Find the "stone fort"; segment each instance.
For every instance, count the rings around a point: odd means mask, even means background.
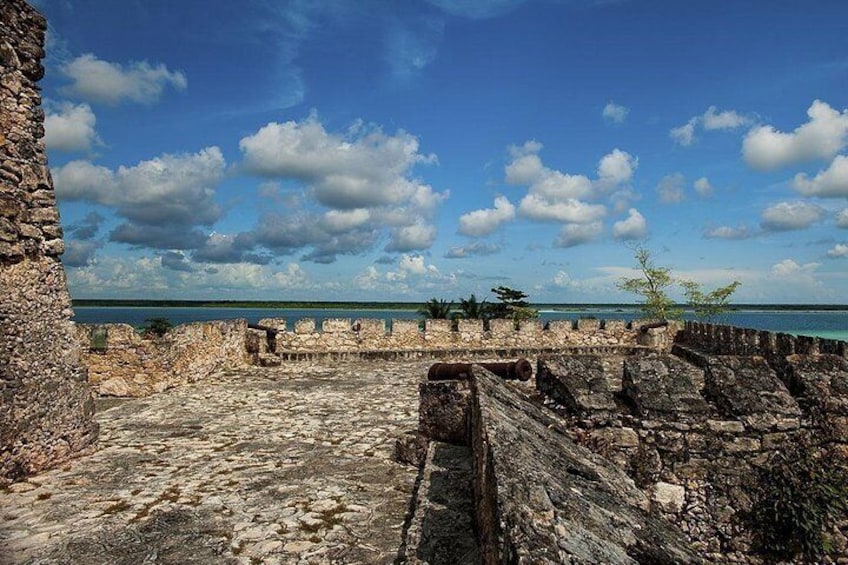
[[[22,0],[2,0],[0,12],[0,487],[0,563],[136,562],[307,563],[766,563],[774,561],[848,563],[848,526],[844,512],[818,518],[819,551],[808,550],[809,532],[786,531],[783,555],[763,529],[761,505],[769,500],[765,487],[781,456],[790,455],[789,468],[844,469],[848,434],[848,353],[844,342],[691,322],[661,326],[592,320],[540,323],[493,320],[485,330],[481,322],[428,320],[422,330],[417,322],[369,320],[297,320],[267,319],[252,327],[242,320],[182,325],[157,338],[142,336],[127,325],[74,325],[62,264],[62,233],[43,144],[43,115],[37,83],[43,74],[45,19]],[[531,358],[535,374],[532,382],[509,381],[474,362]],[[254,405],[242,399],[215,413],[215,400],[243,388],[256,392]],[[464,360],[445,378],[427,379],[427,364]],[[237,418],[222,440],[206,431],[227,418]],[[354,437],[323,437],[320,423],[330,423]],[[258,419],[263,431],[248,440],[237,435]],[[318,452],[329,467],[297,465]],[[214,446],[196,451],[181,446],[186,438]],[[200,486],[190,486],[193,459],[207,465],[196,470]],[[298,420],[318,423],[302,438]],[[335,484],[320,481],[349,464]],[[790,477],[815,486],[816,474]],[[113,408],[111,398],[137,398]],[[334,414],[350,405],[358,407],[338,419]],[[150,445],[175,460],[149,454]],[[248,459],[267,461],[255,469]],[[202,484],[218,485],[204,495]],[[824,485],[844,490],[845,482]]]

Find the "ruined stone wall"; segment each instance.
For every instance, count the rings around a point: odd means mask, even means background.
[[[683,530],[695,550],[712,562],[759,563],[754,553],[754,529],[750,521],[760,477],[775,454],[789,450],[805,438],[811,438],[814,449],[833,450],[833,454],[848,453],[848,362],[844,355],[844,343],[825,344],[825,348],[842,354],[821,353],[822,345],[818,340],[726,327],[691,323],[679,334],[673,355],[563,355],[539,360],[537,388],[546,395],[551,406],[567,417],[573,440],[619,465],[653,501],[655,509]],[[830,532],[834,555],[848,555],[848,523]]]
[[[43,469],[66,459],[95,441],[98,429],[92,420],[93,403],[70,321],[71,311],[65,276],[59,257],[63,250],[62,233],[43,142],[43,114],[37,81],[43,77],[42,57],[46,23],[43,17],[21,0],[3,0],[0,4],[0,395],[0,484]]]
[[[131,326],[123,324],[93,325],[77,325],[77,337],[83,351],[82,360],[88,368],[89,382],[95,392],[102,395],[139,397],[145,396],[184,384],[202,380],[220,371],[245,365],[249,362],[245,340],[248,324],[243,320],[185,324],[174,328],[161,337],[152,338],[139,335]]]

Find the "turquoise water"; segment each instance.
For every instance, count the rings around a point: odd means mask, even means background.
[[[125,323],[136,326],[143,325],[148,318],[161,317],[167,318],[175,325],[189,322],[245,318],[252,324],[263,318],[285,318],[290,329],[294,322],[303,318],[314,318],[319,325],[326,318],[373,318],[386,320],[388,328],[392,319],[421,319],[415,310],[311,309],[221,308],[96,307],[76,307],[74,320],[83,323]],[[817,336],[848,341],[848,311],[781,311],[739,310],[722,316],[716,322],[742,327],[805,335]],[[588,308],[577,310],[540,310],[540,317],[543,322],[554,320],[573,320],[583,317],[592,317],[609,320],[631,320],[640,318],[636,307],[611,309],[597,308]]]

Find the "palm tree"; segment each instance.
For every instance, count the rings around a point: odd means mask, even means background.
[[[418,313],[422,315],[425,319],[447,319],[454,302],[448,302],[444,300],[440,300],[435,297],[426,302],[418,309]]]
[[[478,302],[476,296],[472,293],[468,299],[460,298],[460,311],[457,316],[463,319],[484,319],[487,317],[489,310],[489,305],[484,298],[483,302]]]

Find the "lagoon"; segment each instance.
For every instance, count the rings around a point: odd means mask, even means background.
[[[290,329],[296,320],[306,318],[314,318],[319,327],[323,320],[331,318],[372,318],[386,320],[388,328],[392,319],[420,319],[420,315],[413,309],[367,309],[345,308],[334,309],[194,307],[130,307],[76,306],[73,321],[90,324],[119,323],[142,326],[148,318],[166,318],[175,325],[192,322],[244,318],[250,323],[256,323],[263,318],[285,318]],[[848,341],[848,310],[763,310],[741,308],[720,316],[717,322],[742,327],[801,335],[815,336]],[[633,320],[639,318],[639,309],[635,306],[610,308],[597,307],[571,308],[567,307],[540,310],[540,319],[544,322],[555,320],[574,320],[587,317],[609,320]],[[688,313],[684,319],[693,319]]]

